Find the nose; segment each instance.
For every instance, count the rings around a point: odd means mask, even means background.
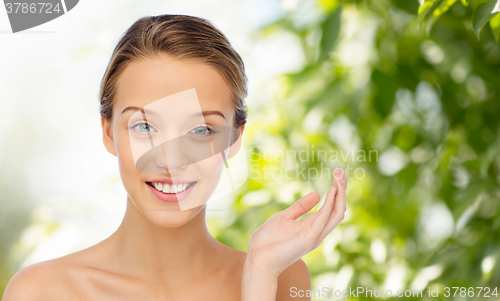
[[[142,172],[151,173],[159,173],[166,172],[168,173],[181,168],[187,165],[186,158],[184,155],[186,152],[182,147],[177,138],[174,139],[155,146],[140,156],[136,163],[136,168]]]
[[[183,141],[182,136],[168,141],[164,142],[157,146],[158,151],[154,153],[158,154],[155,158],[155,165],[162,169],[166,172],[170,172],[184,167],[187,165],[186,151],[182,142]]]

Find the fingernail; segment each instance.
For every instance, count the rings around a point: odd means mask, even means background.
[[[334,174],[335,176],[340,177],[341,170],[340,165],[339,167],[335,169]]]

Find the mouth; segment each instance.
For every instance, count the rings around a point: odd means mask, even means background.
[[[170,184],[158,182],[146,182],[147,184],[158,191],[163,193],[166,194],[175,194],[180,193],[187,190],[197,183],[196,181],[192,181],[194,182],[190,182],[175,184]]]
[[[176,184],[175,185],[171,179],[165,179],[161,180],[156,180],[146,183],[153,195],[158,199],[164,202],[171,203],[181,202],[188,197],[193,190],[195,185],[197,184],[197,181],[190,182],[186,180],[177,180],[181,183]]]

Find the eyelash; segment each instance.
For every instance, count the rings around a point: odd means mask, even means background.
[[[143,121],[135,123],[129,127],[129,129],[133,129],[137,131],[141,134],[147,134],[152,132],[151,130],[146,132],[143,132],[139,130],[135,129],[138,126],[145,125],[150,126],[148,127],[156,132],[156,129],[150,124],[146,122],[141,122]]]
[[[198,125],[188,132],[188,134],[199,128],[205,128],[212,134],[217,134],[215,133],[219,132],[210,126],[206,125]]]
[[[154,130],[156,133],[156,129],[153,126],[146,122],[141,122],[143,121],[135,123],[128,128],[130,129],[134,129],[140,133],[140,134],[144,134],[151,133],[151,131],[145,132],[135,129],[137,126],[146,125],[150,127],[150,129]],[[215,134],[219,132],[212,127],[207,125],[198,125],[188,132],[188,134],[199,128],[206,128],[211,134]]]

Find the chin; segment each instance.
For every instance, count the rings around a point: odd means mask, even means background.
[[[205,206],[200,206],[183,211],[177,210],[174,211],[170,210],[166,211],[160,210],[149,211],[143,212],[144,216],[152,223],[159,227],[166,228],[179,228],[185,225],[198,215]]]

